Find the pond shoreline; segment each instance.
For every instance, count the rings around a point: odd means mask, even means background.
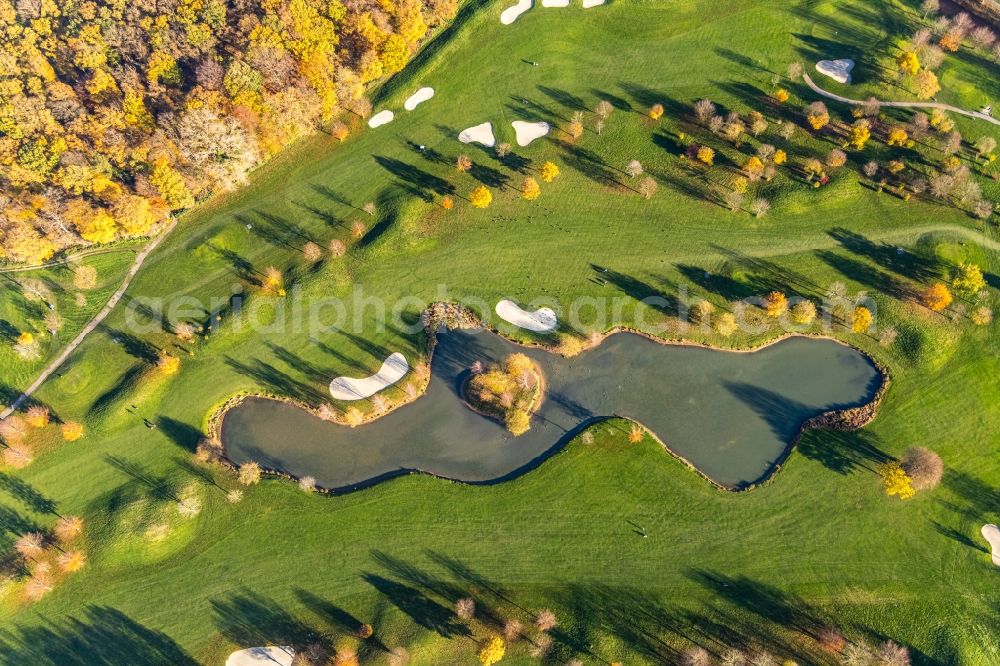
[[[729,485],[716,481],[675,450],[652,429],[637,419],[618,413],[585,419],[561,437],[543,453],[516,469],[492,479],[469,481],[418,468],[403,468],[374,476],[361,482],[333,488],[316,487],[316,492],[328,495],[337,495],[364,489],[399,476],[423,474],[447,481],[471,485],[494,485],[515,479],[531,471],[562,450],[581,433],[598,423],[619,418],[638,424],[669,454],[719,490],[727,492],[745,492],[768,484],[778,474],[807,431],[820,429],[842,431],[851,431],[863,428],[875,419],[891,384],[891,374],[887,368],[866,352],[844,341],[829,335],[792,332],[784,332],[774,338],[753,347],[729,349],[689,340],[667,340],[640,330],[622,326],[593,337],[576,351],[575,356],[597,347],[613,336],[622,333],[630,333],[664,346],[689,347],[740,354],[751,354],[793,338],[828,340],[844,346],[860,354],[879,372],[879,386],[865,404],[849,408],[824,412],[801,423],[794,438],[786,445],[782,453],[759,478],[747,483]],[[433,361],[439,331],[444,325],[450,329],[489,331],[517,347],[540,349],[567,358],[555,345],[515,339],[483,324],[475,315],[452,304],[436,303],[424,311],[428,369]],[[209,413],[206,427],[209,439],[219,444],[217,462],[231,469],[238,469],[238,465],[228,458],[222,438],[222,422],[230,411],[250,399],[272,401],[294,406],[322,420],[346,427],[353,427],[341,417],[331,417],[329,412],[289,397],[261,392],[242,392],[229,398]],[[429,385],[429,376],[412,399],[405,399],[377,414],[367,415],[359,429],[415,402],[425,395]],[[284,471],[264,468],[263,472],[269,477],[296,480],[300,478]],[[460,398],[465,407],[495,422],[494,418],[472,408],[464,398]],[[545,398],[541,391],[536,409]]]

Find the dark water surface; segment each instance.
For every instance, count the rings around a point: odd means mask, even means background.
[[[881,383],[881,373],[860,351],[830,340],[793,337],[753,353],[734,353],[689,346],[663,345],[634,334],[620,333],[607,338],[600,346],[571,359],[520,347],[490,332],[442,331],[434,354],[430,387],[423,397],[374,422],[354,429],[322,421],[296,406],[265,399],[251,399],[232,409],[223,419],[222,438],[228,455],[236,464],[250,460],[297,477],[313,476],[320,486],[331,489],[356,487],[414,470],[468,482],[501,481],[526,471],[560,448],[585,423],[608,416],[624,416],[643,423],[674,451],[719,484],[735,488],[762,479],[782,456],[806,420],[826,411],[863,405],[872,399]],[[533,418],[531,431],[515,439],[500,425],[467,409],[457,391],[473,361],[493,362],[520,350],[539,362],[548,384],[544,402]]]

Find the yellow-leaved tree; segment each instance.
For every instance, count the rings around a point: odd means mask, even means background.
[[[471,205],[477,208],[483,209],[488,208],[491,204],[493,199],[493,195],[489,188],[481,185],[472,191],[469,198]]]
[[[555,178],[559,176],[560,170],[556,164],[550,161],[546,161],[542,166],[540,170],[540,175],[543,180],[548,183],[553,182]]]
[[[907,499],[912,498],[915,494],[912,481],[900,464],[894,461],[882,465],[879,469],[879,473],[883,481],[883,484],[886,494],[890,496],[897,496],[901,499]]]
[[[541,195],[541,189],[539,184],[535,178],[531,177],[528,177],[524,180],[522,189],[523,191],[523,198],[529,201],[536,200]]]
[[[503,659],[506,650],[504,640],[498,636],[493,636],[483,645],[479,651],[478,656],[480,663],[484,666],[491,666],[497,663]]]

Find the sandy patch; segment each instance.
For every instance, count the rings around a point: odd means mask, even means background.
[[[432,98],[435,93],[434,89],[429,87],[421,88],[407,99],[404,104],[404,108],[408,111],[412,111],[420,104]]]
[[[458,136],[459,141],[465,144],[474,143],[479,143],[488,147],[493,147],[496,142],[491,123],[487,122],[464,130]]]
[[[982,527],[982,536],[990,543],[992,550],[992,560],[995,566],[1000,567],[1000,527],[993,524],[989,524]]]
[[[293,648],[287,647],[255,647],[234,652],[226,659],[225,666],[291,666],[294,658]]]
[[[530,145],[535,140],[548,134],[551,128],[549,124],[545,122],[537,122],[513,121],[511,125],[515,128],[517,144],[522,147]]]
[[[507,25],[511,24],[524,13],[532,8],[533,0],[519,0],[516,4],[508,8],[501,13],[500,20],[502,24]]]
[[[605,4],[606,0],[583,0],[582,5],[584,9],[586,9],[594,7]]]
[[[549,7],[554,8],[569,7],[570,1],[568,0],[542,0],[542,7]]]
[[[352,401],[367,398],[399,381],[409,370],[408,362],[404,356],[397,352],[389,356],[376,374],[369,377],[358,379],[346,377],[339,377],[333,380],[330,385],[330,394],[337,400]]]
[[[552,309],[544,307],[532,312],[526,311],[510,300],[501,300],[495,307],[496,314],[509,323],[524,329],[539,333],[549,333],[555,331],[558,325],[557,316]]]
[[[394,115],[392,111],[388,110],[384,110],[378,113],[377,113],[370,118],[368,123],[371,128],[375,128],[386,124],[390,122],[394,119]]]
[[[851,72],[855,65],[854,61],[850,59],[840,59],[836,60],[822,60],[816,63],[816,67],[817,71],[841,83],[847,84],[851,83]]]

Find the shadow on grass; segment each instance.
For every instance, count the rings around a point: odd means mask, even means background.
[[[89,606],[76,616],[41,620],[37,626],[9,627],[0,630],[0,652],[5,663],[44,666],[121,666],[127,664],[142,664],[152,666],[194,666],[198,663],[173,640],[165,634],[142,625],[115,608],[103,606]]]

